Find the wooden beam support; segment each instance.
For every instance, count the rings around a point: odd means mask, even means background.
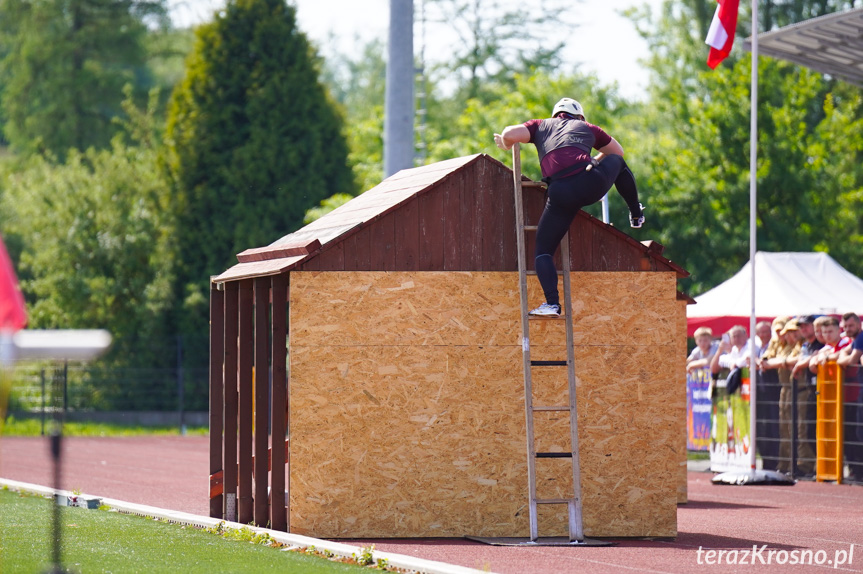
[[[219,290],[217,284],[211,283],[210,296],[210,344],[209,391],[210,402],[209,407],[209,474],[220,473],[223,467],[222,451],[223,445],[223,405],[224,397],[223,374],[224,344],[224,291]],[[210,517],[224,519],[224,501],[221,493],[210,499],[209,508]]]
[[[223,486],[225,473],[222,469],[217,472],[210,475],[210,494],[211,498],[218,495],[222,495],[224,490]],[[283,450],[276,448],[276,458],[280,457],[285,458],[290,449],[289,440],[285,439]],[[273,466],[273,451],[270,447],[267,452],[267,470],[272,472]],[[256,457],[252,457],[253,467],[255,466]]]
[[[238,440],[238,351],[239,319],[238,282],[227,282],[225,286],[224,372],[224,433],[223,456],[225,503],[225,520],[237,521],[238,456],[237,450]]]
[[[269,389],[269,378],[270,282],[270,277],[259,277],[254,280],[254,312],[255,316],[254,335],[254,393],[255,397],[254,432],[254,520],[259,527],[267,527],[269,520],[268,495],[268,471]]]
[[[287,320],[287,303],[288,275],[277,275],[272,278],[272,399],[271,409],[272,441],[273,446],[278,446],[284,439],[284,449],[276,448],[271,450],[271,506],[270,527],[275,530],[289,531],[288,513],[285,503],[289,489],[285,474],[286,463],[289,459],[289,442],[286,438],[287,424]]]
[[[298,243],[294,243],[249,249],[237,254],[238,262],[243,263],[265,261],[275,259],[308,255],[320,249],[322,245],[318,239],[313,239]]]
[[[253,367],[253,280],[244,280],[239,282],[239,366],[238,370],[239,384],[239,403],[238,407],[239,421],[238,460],[239,465],[238,488],[238,522],[245,524],[252,522],[254,518],[252,487],[252,457],[253,379],[252,375]]]

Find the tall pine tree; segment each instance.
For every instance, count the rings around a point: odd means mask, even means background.
[[[148,23],[164,23],[164,0],[46,0],[35,2],[24,0],[0,0],[0,105],[5,138],[18,150],[49,152],[62,158],[70,148],[107,147],[118,129],[113,119],[122,114],[123,86],[128,83],[137,88],[142,101],[149,87],[144,41]]]
[[[235,254],[249,247],[265,245],[300,227],[306,210],[335,193],[357,193],[347,159],[348,151],[343,132],[343,118],[320,82],[316,56],[304,34],[297,29],[295,8],[280,0],[231,0],[213,22],[198,28],[195,47],[187,62],[187,75],[173,94],[167,125],[168,154],[167,169],[174,184],[177,221],[178,296],[184,303],[179,329],[187,333],[206,331],[208,278],[236,262]]]

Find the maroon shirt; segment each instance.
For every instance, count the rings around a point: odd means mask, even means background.
[[[610,143],[612,138],[600,128],[581,120],[561,116],[556,118],[529,120],[523,124],[530,131],[530,140],[537,148],[543,177],[549,177],[562,170],[574,165],[583,164],[566,175],[573,175],[583,170],[590,162],[592,149],[600,149]]]

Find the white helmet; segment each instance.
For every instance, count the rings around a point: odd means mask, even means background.
[[[552,117],[554,117],[560,112],[564,112],[574,116],[580,116],[585,117],[582,105],[576,100],[569,98],[563,98],[553,107]]]

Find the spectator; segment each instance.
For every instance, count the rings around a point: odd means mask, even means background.
[[[847,336],[853,341],[861,331],[861,322],[859,316],[853,312],[848,312],[843,315],[842,322],[843,336]]]
[[[780,387],[777,368],[764,369],[763,361],[776,358],[780,349],[784,346],[784,340],[780,334],[789,318],[785,317],[778,317],[768,326],[773,335],[762,345],[763,351],[759,354],[756,403],[756,433],[757,447],[762,459],[762,468],[766,470],[777,470],[779,449],[779,403]],[[766,337],[760,339],[765,342]]]
[[[826,316],[817,316],[813,323],[814,328],[816,340],[823,346],[825,342],[822,329],[823,322],[826,318]]]
[[[805,405],[806,415],[806,420],[811,422],[817,419],[817,407],[814,395],[817,377],[808,370],[810,358],[815,355],[819,349],[823,347],[823,338],[821,334],[820,327],[816,330],[815,324],[817,317],[813,315],[805,315],[798,318],[798,326],[803,340],[800,356],[792,371],[792,377],[796,377],[799,386],[809,385],[810,391],[810,401]],[[806,438],[811,442],[816,440],[815,425],[809,424],[808,429],[809,433]]]
[[[717,372],[721,369],[730,369],[736,367],[741,367],[748,366],[750,358],[750,342],[747,338],[747,334],[745,328],[739,324],[729,329],[728,338],[723,337],[716,353],[711,361],[713,372]]]
[[[766,350],[770,340],[772,339],[772,333],[773,331],[771,323],[766,321],[761,321],[756,324],[755,330],[756,334],[756,341],[759,346],[756,355],[760,358]]]
[[[825,323],[831,317],[824,315],[817,317],[813,324],[815,328],[816,339],[822,343],[822,348],[826,341],[824,334],[823,328]]]
[[[863,433],[863,394],[860,389],[863,384],[863,369],[859,368],[863,354],[863,336],[861,332],[859,316],[853,313],[846,313],[843,317],[846,335],[853,340],[852,344],[841,350],[837,359],[837,364],[845,368],[844,386],[845,390],[843,415],[844,421],[844,456],[849,468],[848,482],[863,482]]]
[[[815,377],[809,377],[805,375],[808,370],[810,360],[823,346],[823,341],[819,341],[816,337],[816,330],[814,324],[817,318],[813,315],[805,315],[797,319],[798,328],[803,339],[800,356],[797,362],[792,369],[792,376],[802,376],[806,384],[811,385],[815,384]]]
[[[842,335],[840,328],[838,319],[831,316],[826,316],[818,319],[824,339],[824,345],[810,361],[809,370],[814,373],[818,372],[818,366],[837,360],[842,349],[852,344],[851,338]]]
[[[712,358],[717,351],[719,346],[718,341],[713,340],[712,330],[708,327],[700,327],[695,331],[694,336],[696,342],[696,346],[687,359],[687,371],[688,373],[696,369],[709,366]]]
[[[778,471],[790,474],[792,470],[791,461],[791,443],[794,430],[792,411],[792,402],[795,397],[791,377],[791,372],[798,359],[802,345],[802,340],[796,320],[788,320],[780,333],[783,343],[775,358],[769,358],[760,362],[765,370],[776,369],[780,383],[779,404],[779,432],[780,438]],[[798,461],[799,471],[804,475],[811,474],[814,469],[814,453],[807,440],[807,427],[804,409],[798,409],[797,425],[798,439]],[[805,395],[801,395],[802,390],[797,388],[797,402],[808,399],[808,387]]]

